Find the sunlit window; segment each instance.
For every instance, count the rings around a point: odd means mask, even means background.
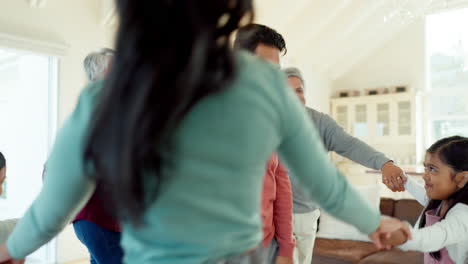
[[[429,99],[430,129],[432,140],[436,140],[447,136],[458,135],[468,136],[468,32],[465,27],[468,23],[468,9],[458,10],[432,15],[427,18],[427,49],[429,68],[428,75],[430,97]]]
[[[42,180],[41,176],[44,162],[46,161],[49,149],[56,125],[56,83],[57,65],[56,58],[44,55],[5,49],[0,49],[0,150],[7,159],[7,178],[4,188],[4,194],[0,198],[0,220],[18,218],[22,216],[42,188]],[[28,258],[29,263],[38,263],[33,260],[42,260],[46,258],[47,251],[43,248]]]

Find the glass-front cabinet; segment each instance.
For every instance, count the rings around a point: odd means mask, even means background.
[[[398,102],[397,106],[398,110],[398,136],[407,136],[411,135],[412,131],[412,117],[411,102],[409,101],[401,101],[403,102]]]
[[[335,117],[338,124],[343,127],[344,130],[349,132],[348,129],[348,121],[349,123],[348,114],[348,106],[344,105],[340,105],[336,106],[336,112]]]
[[[353,107],[355,108],[354,112],[355,116],[353,124],[354,124],[353,129],[354,135],[361,138],[369,136],[368,135],[368,128],[369,126],[367,114],[367,105],[365,104],[357,104]]]
[[[389,103],[377,103],[377,107],[376,112],[377,118],[375,134],[377,137],[388,136],[390,135],[390,112]]]
[[[390,94],[342,98],[331,99],[331,107],[332,117],[349,133],[356,137],[364,139],[371,142],[384,142],[390,138],[405,141],[414,139],[415,135],[416,117],[416,94],[412,93],[398,93],[394,94]]]

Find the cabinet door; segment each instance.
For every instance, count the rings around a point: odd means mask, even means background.
[[[349,116],[348,106],[346,105],[337,105],[336,108],[336,120],[339,125],[343,127],[344,130],[349,132],[348,125],[349,119],[348,114]]]
[[[398,136],[410,136],[412,133],[412,117],[411,102],[409,101],[401,101],[397,103],[398,121]]]
[[[367,105],[365,104],[358,104],[354,106],[354,115],[353,130],[354,136],[362,138],[363,137],[368,137],[368,128],[369,126],[367,118]]]
[[[377,116],[376,125],[376,134],[378,137],[385,136],[389,136],[390,134],[390,110],[389,103],[378,103],[377,106],[376,112]]]

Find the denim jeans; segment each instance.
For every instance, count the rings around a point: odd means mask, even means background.
[[[120,240],[121,234],[101,227],[87,220],[78,220],[73,223],[74,230],[78,238],[87,248],[90,254],[91,264],[121,264],[123,259],[123,251],[120,245]]]
[[[264,250],[267,250],[267,255],[265,261],[269,264],[275,264],[277,258],[279,253],[279,247],[277,242],[275,238],[273,238],[269,246]]]

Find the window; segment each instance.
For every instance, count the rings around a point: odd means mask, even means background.
[[[457,10],[428,16],[427,21],[427,44],[429,93],[428,105],[430,138],[432,142],[441,138],[454,135],[468,136],[468,31],[465,30],[468,23],[468,9]]]
[[[0,48],[0,150],[5,156],[7,160],[7,180],[4,197],[0,197],[0,219],[8,219],[21,217],[42,188],[42,172],[55,131],[56,123],[56,91],[57,59],[50,56]],[[49,258],[50,254],[46,246],[32,255],[30,259],[43,261]]]

